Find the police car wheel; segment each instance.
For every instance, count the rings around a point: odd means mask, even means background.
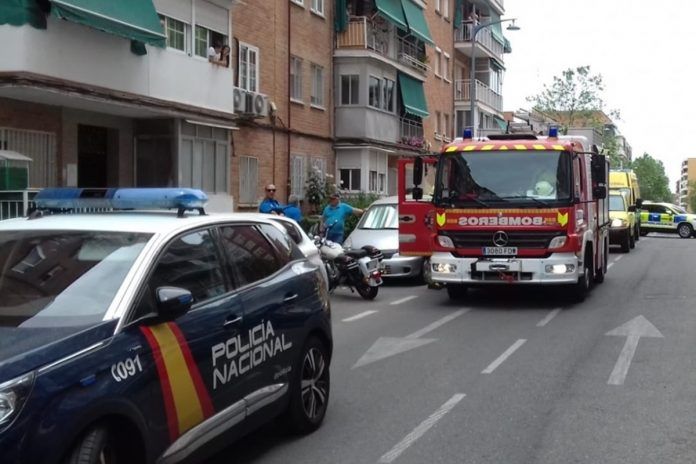
[[[290,401],[285,420],[288,427],[294,433],[304,434],[312,432],[320,426],[324,418],[328,404],[330,388],[329,357],[325,346],[317,337],[311,337],[303,348],[298,368],[291,381],[290,392]]]
[[[64,464],[104,464],[125,463],[125,460],[121,460],[117,452],[117,448],[107,427],[101,425],[93,427],[87,431],[75,446]]]
[[[678,228],[678,233],[681,238],[689,238],[691,237],[693,233],[693,229],[691,225],[689,224],[680,224]]]

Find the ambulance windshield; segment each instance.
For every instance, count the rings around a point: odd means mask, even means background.
[[[510,151],[483,151],[461,152],[444,155],[439,164],[434,203],[440,206],[493,207],[509,206],[520,207],[558,206],[569,201],[572,189],[571,158],[568,152],[531,150],[527,151],[512,150]]]

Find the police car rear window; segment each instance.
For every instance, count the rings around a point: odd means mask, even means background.
[[[0,326],[21,327],[60,327],[89,325],[101,321],[123,281],[151,235],[142,233],[75,231],[30,231],[5,231],[0,239]]]

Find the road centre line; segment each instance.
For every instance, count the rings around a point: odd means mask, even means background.
[[[482,374],[490,374],[518,349],[526,342],[526,339],[518,339],[514,344],[507,349],[507,350],[485,369],[482,372]]]
[[[392,302],[391,301],[390,305],[397,305],[417,298],[419,297],[415,295],[411,295]]]
[[[434,322],[421,329],[420,329],[405,337],[407,339],[412,339],[419,338],[428,333],[436,329],[458,317],[468,312],[470,309],[461,309]]]
[[[461,393],[454,395],[437,410],[405,437],[388,452],[383,455],[378,462],[381,464],[388,464],[392,462],[397,458],[417,440],[421,437],[445,415],[455,407],[466,395]]]
[[[341,322],[351,322],[365,317],[378,312],[379,311],[373,310],[367,310],[351,317],[346,318],[341,320],[343,321]]]
[[[543,327],[546,325],[554,318],[559,314],[562,308],[557,308],[553,310],[552,310],[546,317],[539,322],[537,323],[537,327]]]

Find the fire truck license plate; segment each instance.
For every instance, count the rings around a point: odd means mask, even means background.
[[[517,254],[517,247],[483,247],[483,254],[487,256],[513,256]]]

